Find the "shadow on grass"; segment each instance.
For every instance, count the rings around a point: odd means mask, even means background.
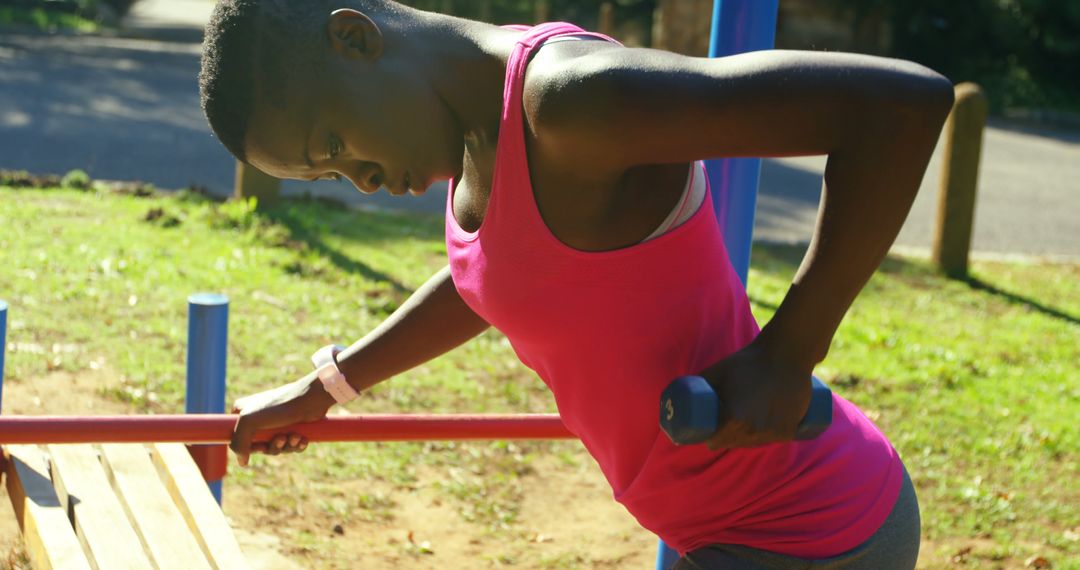
[[[751,258],[751,264],[754,269],[780,277],[791,279],[801,263],[809,244],[805,243],[782,243],[754,242]],[[888,274],[933,276],[934,274],[930,269],[924,266],[899,257],[887,256],[878,269],[879,272]],[[748,299],[752,304],[774,311],[778,310],[778,305],[751,294]]]
[[[802,260],[808,244],[784,244],[754,243],[751,264],[757,269],[779,275],[793,276]],[[1053,318],[1060,319],[1074,325],[1080,325],[1080,318],[1053,307],[1045,305],[1034,299],[1001,289],[991,284],[974,277],[959,280],[967,284],[970,288],[996,296],[1009,303],[1024,306]],[[885,274],[947,279],[945,275],[937,272],[932,266],[889,255],[877,270]],[[752,303],[775,310],[775,306],[759,299],[751,298]]]
[[[752,249],[751,262],[752,266],[760,270],[772,273],[793,275],[800,264],[809,244],[805,243],[795,243],[791,244],[779,243],[755,242]],[[879,266],[878,271],[887,274],[919,274],[934,275],[933,271],[927,266],[899,257],[888,255]]]
[[[392,276],[346,254],[325,239],[326,234],[331,234],[340,239],[357,242],[386,242],[401,238],[403,234],[424,239],[434,239],[442,235],[434,229],[434,221],[421,216],[391,213],[375,213],[352,210],[337,201],[318,198],[284,200],[281,204],[259,211],[266,219],[287,229],[290,241],[303,243],[313,252],[324,258],[339,269],[345,272],[359,275],[368,280],[387,285],[397,294],[408,294],[413,291]]]
[[[771,311],[775,313],[778,310],[779,306],[775,304],[765,300],[755,295],[748,293],[748,301],[752,304]]]
[[[1080,318],[1060,310],[1043,304],[1033,299],[1007,291],[973,277],[960,280],[975,290],[985,292],[1001,298],[1009,303],[1024,306],[1050,317],[1062,320],[1074,325],[1080,325]]]

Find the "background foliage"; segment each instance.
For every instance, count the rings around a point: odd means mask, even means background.
[[[1020,106],[1059,108],[1080,111],[1080,3],[1073,0],[966,0],[962,2],[944,2],[937,0],[831,0],[835,14],[850,21],[855,28],[868,18],[883,17],[889,24],[893,40],[888,55],[913,60],[938,70],[957,82],[974,80],[985,88],[995,109]]]

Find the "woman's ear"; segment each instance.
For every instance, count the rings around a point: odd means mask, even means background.
[[[374,60],[381,56],[383,45],[383,37],[380,29],[366,14],[352,9],[337,9],[331,13],[327,26],[327,30],[332,48],[335,52],[348,59],[357,60]]]

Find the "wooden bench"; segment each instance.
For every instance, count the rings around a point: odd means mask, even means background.
[[[4,445],[6,486],[25,541],[30,561],[34,569],[212,569],[231,570],[249,567],[228,524],[185,446],[177,443],[130,444]]]

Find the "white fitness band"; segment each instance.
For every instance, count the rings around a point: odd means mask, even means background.
[[[331,344],[323,347],[314,353],[311,358],[312,362],[317,370],[317,374],[325,389],[334,399],[338,404],[344,404],[357,398],[359,394],[347,381],[339,369],[336,362],[336,354],[346,347]]]

